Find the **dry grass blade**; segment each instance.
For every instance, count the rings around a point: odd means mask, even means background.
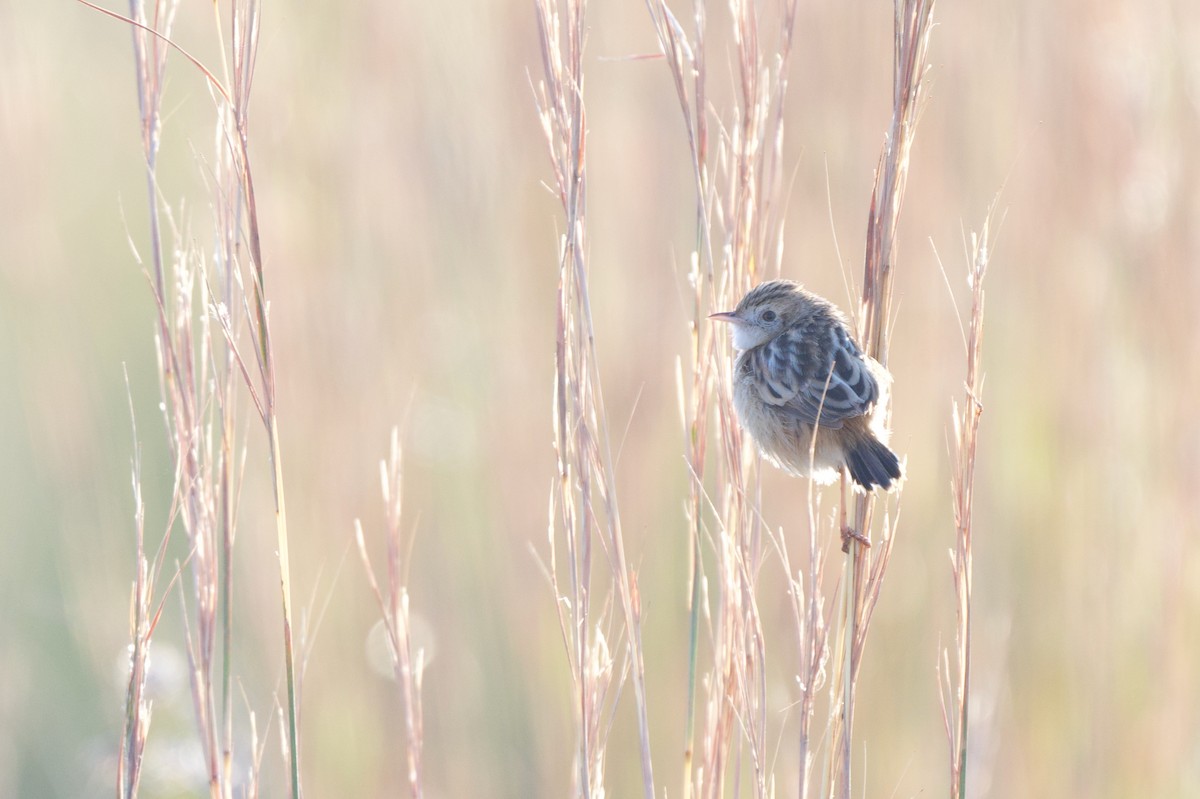
[[[939,677],[941,706],[951,757],[951,796],[955,799],[966,797],[968,742],[968,715],[970,695],[971,617],[973,530],[973,497],[978,430],[983,409],[982,402],[983,377],[981,367],[984,312],[984,280],[991,257],[990,230],[994,209],[993,205],[980,233],[972,233],[968,279],[972,300],[966,351],[966,373],[962,406],[955,402],[952,416],[955,445],[951,490],[956,531],[955,546],[951,553],[951,568],[956,597],[956,619],[954,668],[951,672],[949,653],[942,653]]]
[[[401,530],[401,454],[398,429],[393,429],[389,459],[381,463],[381,482],[386,511],[387,577],[386,593],[379,585],[369,556],[360,522],[355,520],[356,542],[372,592],[375,596],[388,638],[395,679],[403,707],[406,735],[407,780],[411,797],[418,799],[423,795],[422,764],[423,740],[423,719],[421,690],[425,661],[424,651],[413,647],[407,580],[412,542],[405,544]]]
[[[212,72],[197,58],[170,38],[169,31],[179,0],[174,0],[165,4],[160,1],[156,4],[156,19],[165,20],[164,30],[147,25],[142,11],[145,3],[141,0],[130,0],[131,17],[127,17],[85,0],[76,0],[76,2],[107,16],[130,25],[137,30],[149,35],[162,42],[165,46],[178,52],[202,73],[207,79],[211,87],[227,101],[230,99],[224,87]],[[155,61],[161,66],[165,65],[165,51]],[[164,8],[168,10],[167,14],[157,13]],[[145,46],[135,44],[135,48]]]
[[[125,717],[117,773],[117,795],[123,799],[131,799],[138,794],[141,768],[151,715],[149,703],[145,696],[151,630],[152,626],[149,621],[153,592],[153,582],[145,555],[144,540],[145,509],[141,491],[141,461],[132,399],[126,374],[127,391],[133,423],[134,453],[132,463],[136,552],[135,557],[135,578],[131,597],[130,616],[130,671],[126,689]]]
[[[560,3],[540,0],[535,4],[544,73],[535,94],[555,177],[555,188],[565,214],[566,232],[561,246],[557,301],[555,401],[554,426],[558,463],[558,479],[550,539],[551,576],[573,678],[578,725],[577,794],[586,797],[603,795],[606,728],[603,720],[613,674],[613,659],[599,621],[593,617],[592,550],[594,537],[605,549],[611,569],[608,595],[620,608],[636,704],[643,788],[646,799],[654,797],[641,626],[641,611],[635,579],[626,562],[608,430],[596,360],[595,339],[586,266],[586,127],[583,91],[583,57],[586,4],[580,0],[564,0],[565,19],[560,17]],[[568,585],[564,593],[558,579],[555,546],[560,533],[567,552]]]
[[[297,714],[286,521],[275,402],[275,380],[263,284],[263,269],[248,152],[248,104],[258,37],[259,6],[256,0],[240,0],[231,4],[232,73],[223,84],[211,70],[174,42],[171,29],[177,6],[176,0],[131,0],[128,18],[81,0],[83,4],[131,26],[150,218],[150,283],[157,313],[156,339],[163,409],[175,470],[177,495],[173,498],[190,544],[191,597],[182,597],[194,708],[210,795],[215,799],[229,799],[233,794],[232,620],[233,608],[232,577],[237,502],[245,459],[238,449],[235,388],[239,370],[267,431],[275,501],[288,680],[289,760],[293,798],[300,797]],[[157,167],[162,125],[162,96],[169,52],[178,52],[203,74],[212,95],[219,134],[216,163],[210,185],[217,243],[212,264],[207,264],[193,243],[190,231],[179,229],[158,194]],[[238,350],[236,327],[248,323],[256,339],[257,387]],[[253,310],[243,316],[235,309],[251,307],[237,259],[243,235],[249,243]],[[164,219],[175,243],[169,272],[164,259]],[[123,784],[136,792],[136,774],[123,763]],[[135,605],[143,605],[148,595],[135,588]],[[138,575],[146,569],[139,545]],[[213,335],[212,318],[217,318],[221,332]],[[135,650],[140,627],[135,623]]]
[[[731,3],[734,72],[733,105],[722,115],[709,106],[705,4],[695,3],[692,39],[663,0],[646,3],[670,72],[685,125],[695,183],[696,245],[688,275],[692,297],[690,376],[679,376],[690,484],[687,514],[689,529],[691,640],[689,655],[689,699],[684,758],[683,795],[719,796],[731,786],[740,791],[742,762],[749,762],[747,783],[757,797],[771,794],[766,691],[766,648],[756,596],[764,527],[758,509],[758,480],[753,461],[744,457],[743,438],[731,404],[732,352],[706,319],[711,312],[732,308],[740,296],[770,268],[778,272],[782,251],[781,167],[786,80],[796,6],[792,1],[781,4],[783,25],[773,56],[764,55],[758,11],[752,2]],[[805,652],[821,663],[823,622],[809,626],[810,608],[796,613]],[[693,751],[697,672],[706,672],[706,702],[697,763]],[[712,610],[703,602],[702,589],[707,583],[700,556],[707,543],[714,554],[716,598]],[[709,510],[704,484],[711,444],[717,454],[718,488]],[[711,666],[700,667],[699,617],[710,619]],[[710,152],[710,114],[716,115],[716,153]],[[807,595],[819,607],[819,591]],[[806,693],[816,680],[804,679]]]
[[[907,179],[910,153],[920,112],[934,7],[934,0],[895,0],[896,25],[895,32],[892,120],[880,155],[868,218],[862,301],[862,344],[871,356],[886,366],[888,351],[887,328],[891,317],[892,269],[896,259],[896,235]]]
[[[897,258],[896,235],[909,167],[909,156],[920,112],[934,5],[933,0],[895,0],[895,26],[892,118],[877,168],[867,224],[860,335],[864,350],[882,364],[887,365],[892,299],[892,270]],[[831,750],[831,773],[837,775],[837,796],[851,796],[851,746],[855,688],[868,630],[895,539],[896,521],[894,513],[884,520],[881,538],[868,549],[855,539],[850,539],[843,578],[848,591],[844,614],[845,656],[840,713],[835,722],[839,745]],[[869,535],[873,512],[873,496],[863,494],[855,499],[854,528],[860,535]]]

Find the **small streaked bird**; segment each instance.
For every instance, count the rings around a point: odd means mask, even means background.
[[[883,366],[862,352],[850,336],[845,318],[833,304],[790,281],[778,280],[759,284],[744,296],[734,311],[712,314],[709,318],[733,325],[733,346],[740,351],[734,367],[734,405],[742,427],[754,438],[765,458],[784,470],[825,483],[834,482],[844,465],[854,482],[867,492],[878,486],[888,491],[902,476],[901,464],[895,453],[884,443],[883,400],[892,378]]]

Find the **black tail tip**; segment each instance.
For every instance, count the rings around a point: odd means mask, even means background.
[[[891,489],[895,483],[901,479],[903,474],[898,457],[886,445],[874,438],[868,438],[859,442],[846,456],[846,464],[853,480],[867,492],[878,486],[886,491]]]

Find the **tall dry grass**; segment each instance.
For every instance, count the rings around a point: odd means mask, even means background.
[[[696,195],[696,242],[687,276],[692,309],[690,362],[679,364],[679,390],[685,437],[685,456],[690,478],[686,508],[690,565],[688,691],[681,791],[683,796],[721,796],[732,773],[736,785],[744,756],[748,761],[748,782],[756,797],[774,792],[766,699],[766,650],[756,589],[766,543],[762,518],[758,512],[756,467],[743,448],[743,435],[733,414],[730,383],[731,351],[706,318],[710,313],[734,307],[738,298],[764,275],[778,273],[781,242],[782,121],[795,3],[786,6],[777,62],[768,70],[759,43],[759,24],[753,2],[731,4],[736,71],[733,106],[724,117],[709,107],[707,17],[703,3],[694,5],[691,36],[664,1],[646,4],[675,88],[686,131]],[[700,740],[695,739],[696,701],[703,702]],[[711,580],[703,564],[706,550],[717,561]],[[710,440],[715,449],[716,478],[709,478]],[[821,630],[806,630],[807,652]],[[701,650],[702,622],[708,645]],[[706,696],[697,696],[698,675]]]
[[[731,3],[736,81],[731,108],[711,109],[708,88],[707,18],[704,3],[695,3],[690,37],[664,0],[647,3],[684,118],[696,189],[697,244],[688,278],[694,293],[690,374],[679,379],[692,484],[688,506],[693,572],[691,597],[692,631],[688,686],[693,686],[699,648],[696,619],[711,612],[717,616],[709,631],[713,656],[705,681],[709,690],[700,760],[692,762],[692,712],[689,704],[683,795],[720,796],[730,775],[737,786],[743,754],[749,759],[754,796],[774,795],[765,703],[766,648],[757,606],[757,578],[764,562],[764,523],[758,511],[756,466],[733,416],[731,397],[732,352],[705,321],[708,313],[731,308],[752,284],[784,272],[783,238],[783,120],[796,5],[787,1],[778,5],[781,32],[771,51],[763,52],[758,6],[750,1]],[[868,548],[859,543],[871,530],[873,497],[857,496],[838,602],[826,594],[827,519],[809,482],[805,556],[794,570],[786,536],[767,530],[787,576],[799,644],[795,659],[799,788],[801,795],[850,796],[854,692],[867,634],[894,541],[894,517],[884,519],[881,538]],[[932,2],[896,2],[892,123],[881,155],[868,220],[859,338],[865,350],[886,366],[896,233],[920,102],[932,16]],[[706,583],[697,551],[706,544],[717,554],[715,611],[708,608],[700,587]],[[706,487],[704,479],[711,426],[709,412],[715,409],[719,471],[714,486]],[[821,692],[827,708],[826,729],[814,743],[812,726]],[[840,528],[847,532],[847,500],[843,489]],[[713,512],[706,524],[704,504],[710,501]],[[821,769],[814,767],[821,749],[825,751]],[[716,130],[716,146],[710,150],[710,130]],[[831,632],[839,649],[829,651]]]
[[[626,561],[611,446],[598,366],[587,262],[587,216],[586,123],[583,62],[586,29],[585,0],[539,0],[535,5],[544,73],[536,88],[536,100],[555,178],[552,186],[563,208],[565,229],[559,253],[556,311],[555,373],[553,422],[558,471],[551,498],[548,572],[573,683],[577,741],[575,794],[584,797],[605,796],[605,757],[611,712],[626,674],[634,688],[643,789],[646,799],[655,797],[650,745],[640,607],[636,576]],[[610,567],[597,602],[593,578],[593,546],[599,543]],[[609,644],[614,613],[618,613],[617,652]],[[559,541],[566,553],[565,575],[560,577]]]
[[[971,233],[967,255],[969,259],[967,283],[972,295],[968,326],[964,339],[966,361],[962,406],[955,401],[952,415],[954,451],[951,490],[956,531],[954,548],[951,552],[951,570],[955,592],[956,625],[953,670],[948,651],[943,650],[939,681],[943,720],[950,752],[950,795],[955,799],[964,799],[967,795],[969,720],[971,693],[971,664],[974,507],[974,490],[979,427],[983,410],[983,388],[982,353],[985,291],[983,285],[992,254],[991,229],[995,208],[994,204],[980,231]]]
[[[249,775],[235,775],[234,704],[234,548],[246,450],[239,440],[239,409],[248,397],[265,432],[275,515],[286,687],[286,733],[282,741],[294,799],[300,798],[299,708],[284,481],[277,410],[277,386],[257,210],[249,153],[249,104],[259,37],[260,5],[254,0],[229,4],[226,29],[215,4],[213,30],[222,62],[214,71],[171,40],[178,0],[131,0],[128,17],[79,1],[128,25],[132,36],[147,190],[150,239],[145,262],[157,315],[156,344],[167,443],[175,472],[172,508],[152,574],[157,576],[177,512],[187,540],[190,580],[179,598],[185,609],[185,639],[195,720],[205,763],[208,792],[213,799],[230,799],[238,786],[247,795],[257,794],[261,751],[252,712],[249,739],[239,749],[252,765]],[[201,250],[185,216],[172,211],[159,180],[157,163],[164,123],[163,94],[170,54],[180,55],[204,75],[213,103],[214,151],[210,160],[198,159],[210,192],[213,224],[211,248]],[[131,665],[118,794],[135,797],[150,716],[144,688],[156,613],[151,617],[155,582],[145,556],[140,471],[135,458],[135,494],[138,520]]]
[[[783,243],[788,155],[782,150],[796,7],[794,0],[779,4],[779,37],[764,47],[759,9],[749,0],[731,4],[734,72],[730,106],[714,107],[709,91],[708,20],[703,3],[696,3],[687,28],[662,0],[647,7],[681,107],[695,187],[695,246],[686,276],[692,311],[689,358],[677,367],[689,486],[685,506],[689,552],[687,690],[679,790],[683,796],[778,795],[780,745],[792,735],[799,796],[852,796],[855,688],[868,634],[895,539],[895,504],[888,506],[875,540],[872,496],[829,500],[810,483],[797,493],[796,525],[773,526],[762,515],[760,464],[738,426],[731,400],[732,350],[705,317],[731,306],[758,281],[792,271]],[[239,385],[265,428],[277,527],[287,688],[285,752],[294,797],[300,795],[298,692],[275,376],[254,186],[250,171],[248,105],[258,31],[258,6],[248,3],[233,5],[229,67],[222,80],[206,69],[217,112],[217,144],[211,183],[217,219],[215,261],[180,247],[168,282],[159,254],[161,200],[153,166],[161,122],[158,89],[166,65],[173,5],[161,3],[148,19],[139,5],[131,15],[137,46],[155,48],[139,69],[147,159],[164,399],[179,476],[177,496],[190,545],[196,631],[188,634],[196,715],[214,798],[235,793],[232,691],[233,546],[245,448],[236,438]],[[535,6],[543,71],[534,91],[564,221],[558,263],[553,426],[557,460],[546,563],[571,680],[575,736],[574,794],[590,798],[606,795],[608,746],[623,685],[632,684],[642,788],[647,799],[656,795],[638,577],[627,561],[600,373],[589,287],[584,53],[587,24],[585,0],[538,0]],[[897,230],[920,103],[933,10],[931,2],[897,0],[893,108],[869,209],[858,336],[868,353],[886,365]],[[404,720],[407,787],[414,798],[424,794],[423,653],[412,644],[405,548],[400,530],[400,453],[394,433],[391,457],[382,470],[387,518],[387,584],[377,583],[360,526],[356,526],[358,547],[388,635]],[[139,513],[139,579],[135,586],[134,655],[122,773],[125,796],[136,795],[138,766],[145,743],[145,654],[154,626],[154,585],[163,568],[145,566]],[[767,639],[760,610],[760,578],[765,569],[781,569],[795,630],[793,653],[781,667],[794,675],[793,732],[772,713],[767,693],[775,643]],[[829,571],[830,546],[846,543],[841,578]],[[256,793],[261,750],[256,737],[250,743],[255,765],[244,790]]]
[[[855,795],[940,794],[949,779],[972,795],[1198,796],[1196,697],[1200,695],[1194,423],[1196,243],[1194,51],[1200,8],[1178,2],[1067,4],[938,4],[932,92],[918,131],[899,231],[888,364],[896,375],[894,445],[910,459],[902,516],[859,663],[850,735],[831,735],[846,649],[839,495],[787,479],[744,458],[746,502],[761,507],[762,567],[740,578],[723,546],[726,471],[713,367],[693,368],[718,282],[698,297],[686,274],[722,266],[740,68],[728,3],[706,3],[702,34],[688,0],[668,0],[685,40],[689,98],[700,62],[704,88],[684,127],[666,61],[625,58],[657,48],[644,6],[590,3],[586,52],[589,283],[628,562],[637,568],[656,790],[678,797],[723,757],[725,792],[750,795],[755,744],[731,711],[728,738],[708,735],[719,710],[752,702],[754,662],[727,677],[712,649],[756,610],[764,636],[767,773],[778,793],[819,792],[835,750],[848,738]],[[567,230],[537,178],[552,182],[524,74],[542,63],[530,7],[479,1],[449,24],[441,5],[266,5],[251,135],[268,273],[283,263],[287,277],[267,280],[280,383],[297,601],[311,565],[336,562],[356,515],[381,553],[385,526],[365,518],[380,502],[370,472],[400,396],[413,395],[413,445],[405,451],[405,518],[423,520],[409,590],[443,640],[426,678],[421,776],[429,795],[551,795],[569,791],[573,705],[556,619],[524,544],[544,534],[546,492],[554,466],[544,387],[553,379],[553,228]],[[177,573],[198,671],[204,658],[194,571],[183,493],[171,507],[175,465],[159,416],[152,337],[159,311],[120,242],[122,210],[153,282],[145,173],[126,28],[80,7],[0,3],[0,169],[10,187],[0,220],[0,437],[5,451],[0,552],[0,795],[93,795],[112,785],[121,709],[114,697],[131,684],[122,786],[157,795],[163,770],[185,761],[189,792],[204,794],[212,764],[196,726]],[[782,199],[768,210],[788,220],[782,259],[767,246],[757,273],[800,278],[853,313],[859,304],[861,223],[892,96],[887,6],[798,3],[786,93]],[[235,580],[219,583],[210,688],[219,762],[231,750],[236,796],[253,759],[241,689],[261,721],[282,674],[265,437],[236,378],[230,445],[217,410],[211,448],[231,469]],[[406,793],[405,726],[394,683],[373,680],[358,642],[379,615],[354,563],[352,586],[341,581],[303,683],[304,787],[311,793]],[[972,526],[967,644],[952,639],[958,599],[940,552],[959,546],[947,492],[956,456],[945,457],[947,396],[963,399],[963,354],[926,241],[958,239],[958,218],[1011,169],[1004,266],[987,275],[986,398],[970,495]],[[196,149],[215,173],[210,97],[185,59],[168,55],[156,187],[165,294],[175,291],[174,225],[198,245],[208,275],[217,269],[205,190],[178,201]],[[607,729],[608,793],[639,793],[634,692],[627,681]],[[143,543],[136,570],[120,361],[128,361],[139,435]],[[172,31],[206,65],[220,63],[207,23],[213,4],[180,4]],[[774,75],[784,4],[759,0],[757,46],[768,77]],[[929,660],[936,650],[941,671],[967,685],[946,694],[954,757],[948,759]],[[687,131],[701,128],[709,190],[696,202]],[[594,543],[592,619],[600,620],[610,568]],[[286,793],[274,727],[262,793]],[[625,652],[617,603],[604,633],[619,677]],[[193,306],[228,296],[217,277],[194,280]],[[229,301],[250,372],[256,370],[243,304]],[[875,501],[870,558],[895,507]],[[755,584],[755,609],[733,603],[739,579]],[[836,263],[847,262],[854,296],[841,299]],[[225,573],[225,534],[217,527],[211,560]],[[671,367],[679,356],[682,410],[676,417]],[[173,656],[183,660],[180,683],[168,685]],[[228,608],[232,678],[224,676]],[[207,374],[225,374],[220,352]]]
[[[380,463],[381,487],[385,508],[386,530],[386,584],[381,589],[369,555],[361,523],[355,520],[356,544],[373,594],[376,600],[387,637],[395,682],[402,708],[405,735],[404,755],[409,793],[415,799],[420,799],[424,794],[422,759],[424,736],[422,684],[426,663],[424,649],[414,645],[408,586],[413,538],[406,541],[401,527],[402,513],[402,474],[399,429],[393,428],[388,459]]]
[[[898,260],[898,228],[909,171],[910,155],[922,106],[934,7],[934,0],[895,0],[894,11],[892,116],[877,167],[868,218],[858,341],[865,352],[887,368],[888,364],[890,325],[892,316],[894,269]],[[879,540],[867,548],[857,535],[869,536],[874,510],[875,496],[868,494],[855,496],[853,529],[856,534],[847,541],[843,576],[844,586],[848,586],[842,619],[844,667],[839,674],[841,682],[841,711],[833,728],[842,734],[833,768],[840,773],[841,795],[850,796],[851,784],[852,729],[854,715],[855,691],[868,632],[895,541],[895,515],[885,515]]]

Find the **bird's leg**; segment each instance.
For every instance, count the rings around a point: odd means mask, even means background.
[[[843,467],[840,474],[841,502],[841,525],[842,549],[844,553],[849,552],[851,539],[856,540],[866,547],[871,546],[870,540],[863,534],[853,529],[847,522],[847,510],[846,471]]]

